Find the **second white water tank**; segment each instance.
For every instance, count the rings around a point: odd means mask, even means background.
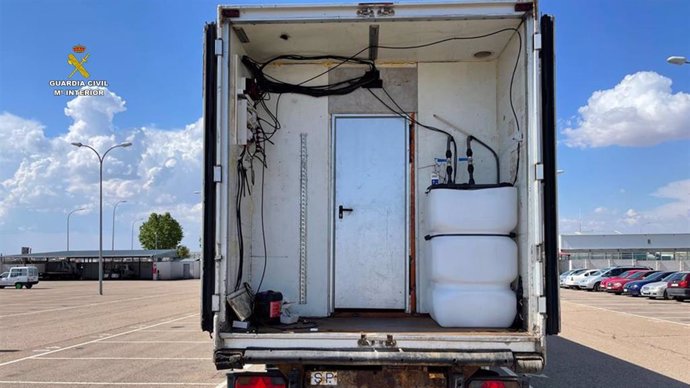
[[[474,284],[507,285],[517,277],[517,245],[511,238],[496,236],[441,236],[430,239],[430,277],[432,281],[446,284],[467,285]]]

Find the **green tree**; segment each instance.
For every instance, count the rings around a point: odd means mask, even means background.
[[[177,220],[176,221],[167,211],[165,214],[151,213],[147,221],[142,224],[139,229],[139,239],[141,246],[145,249],[176,249],[184,235],[182,228]]]
[[[190,252],[188,248],[187,247],[183,245],[179,245],[177,248],[177,256],[180,258],[186,258],[190,256]]]

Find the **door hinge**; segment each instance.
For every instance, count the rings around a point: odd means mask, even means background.
[[[220,297],[218,294],[214,294],[212,295],[211,304],[211,308],[213,312],[217,312],[220,311]]]
[[[216,39],[215,42],[215,55],[218,56],[223,56],[223,43],[222,39]]]
[[[213,169],[213,181],[216,182],[222,182],[222,166],[218,165],[215,165]]]
[[[546,301],[546,297],[542,296],[538,298],[538,311],[539,313],[544,314],[547,312]]]
[[[533,45],[535,50],[541,50],[542,48],[542,41],[541,34],[539,33],[535,33],[533,39]]]
[[[542,163],[538,163],[536,164],[535,165],[535,179],[540,181],[544,179],[544,166]]]
[[[544,262],[545,256],[544,244],[542,243],[540,243],[536,245],[536,256],[537,262]]]

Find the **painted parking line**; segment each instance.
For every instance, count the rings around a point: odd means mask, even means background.
[[[164,332],[171,333],[169,332],[177,333],[184,332],[203,333],[198,327],[197,329],[153,329],[143,330],[147,333],[160,332]]]
[[[564,300],[563,302],[583,307],[587,307],[599,310],[605,311],[612,312],[625,315],[639,317],[660,322],[669,323],[683,326],[690,327],[690,324],[688,324],[672,321],[662,319],[636,314],[615,310],[585,304],[575,303],[568,300]]]
[[[82,308],[94,306],[104,305],[127,302],[138,300],[157,298],[161,297],[158,295],[154,295],[152,296],[147,296],[135,298],[121,299],[111,301],[77,305],[73,306],[42,310],[20,313],[4,315],[0,316],[0,318],[4,318],[37,314],[49,312],[61,311],[78,308]]]
[[[634,309],[626,310],[628,309],[624,310],[627,312],[641,314],[647,313],[648,314],[653,314],[670,315],[668,314],[686,316],[690,317],[690,313],[682,311],[652,311],[640,309]]]
[[[97,339],[73,345],[59,349],[53,350],[47,352],[25,357],[18,359],[0,363],[0,367],[12,364],[31,359],[33,359],[50,354],[53,354],[62,351],[75,348],[86,345],[100,342],[108,339],[117,337],[155,327],[167,324],[191,317],[199,315],[197,314],[186,315],[186,316],[150,325],[139,329],[135,329],[116,334],[110,336]]]

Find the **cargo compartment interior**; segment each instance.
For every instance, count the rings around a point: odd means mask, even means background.
[[[521,332],[532,326],[521,318],[530,306],[522,305],[519,292],[528,292],[525,279],[532,277],[527,233],[529,208],[527,181],[528,140],[529,36],[521,19],[407,21],[383,19],[339,22],[243,23],[241,18],[234,22],[229,36],[230,140],[230,175],[228,236],[231,255],[227,270],[228,294],[245,282],[255,291],[280,291],[291,312],[308,321],[280,328],[262,327],[257,332],[308,332],[313,326],[322,332],[437,332],[466,334],[474,332]],[[516,188],[516,223],[509,236],[516,244],[516,274],[509,287],[517,296],[515,321],[500,328],[442,327],[429,316],[433,302],[430,257],[429,186],[453,179],[456,184],[467,184],[472,177],[475,184],[495,185],[500,182]],[[366,65],[325,56],[371,59],[375,65],[382,85],[356,89],[346,94],[317,97],[294,93],[271,93],[258,102],[244,97],[256,76],[243,60],[243,56],[260,65],[278,56],[301,56],[272,61],[261,70],[267,79],[305,86],[335,84],[364,75],[369,69]],[[365,193],[371,208],[378,206],[374,198],[392,202],[374,188],[338,183],[345,175],[341,162],[353,164],[350,183],[361,179],[384,188],[400,182],[398,212],[375,213],[358,231],[341,227],[370,209],[355,205],[350,213],[345,195]],[[245,127],[252,105],[268,137],[259,153],[252,144],[253,133]],[[379,255],[401,251],[395,270],[383,271],[374,265]],[[347,266],[337,259],[354,246],[366,256]],[[346,138],[347,128],[366,122],[365,138]],[[451,149],[447,136],[434,128],[453,135],[456,147],[450,165],[455,173],[448,176],[447,149]],[[470,175],[467,157],[468,134],[478,139],[471,143],[473,171]],[[378,251],[371,242],[380,226],[386,230]],[[485,288],[481,284],[466,296],[481,301]],[[450,310],[472,305],[468,299],[447,304]],[[395,136],[376,134],[388,127]],[[482,268],[483,273],[497,272],[501,268]],[[477,260],[477,266],[493,265],[487,261]],[[228,321],[236,319],[228,307]],[[385,236],[403,236],[389,242]],[[384,165],[394,159],[405,162]],[[458,314],[478,314],[470,310]]]

